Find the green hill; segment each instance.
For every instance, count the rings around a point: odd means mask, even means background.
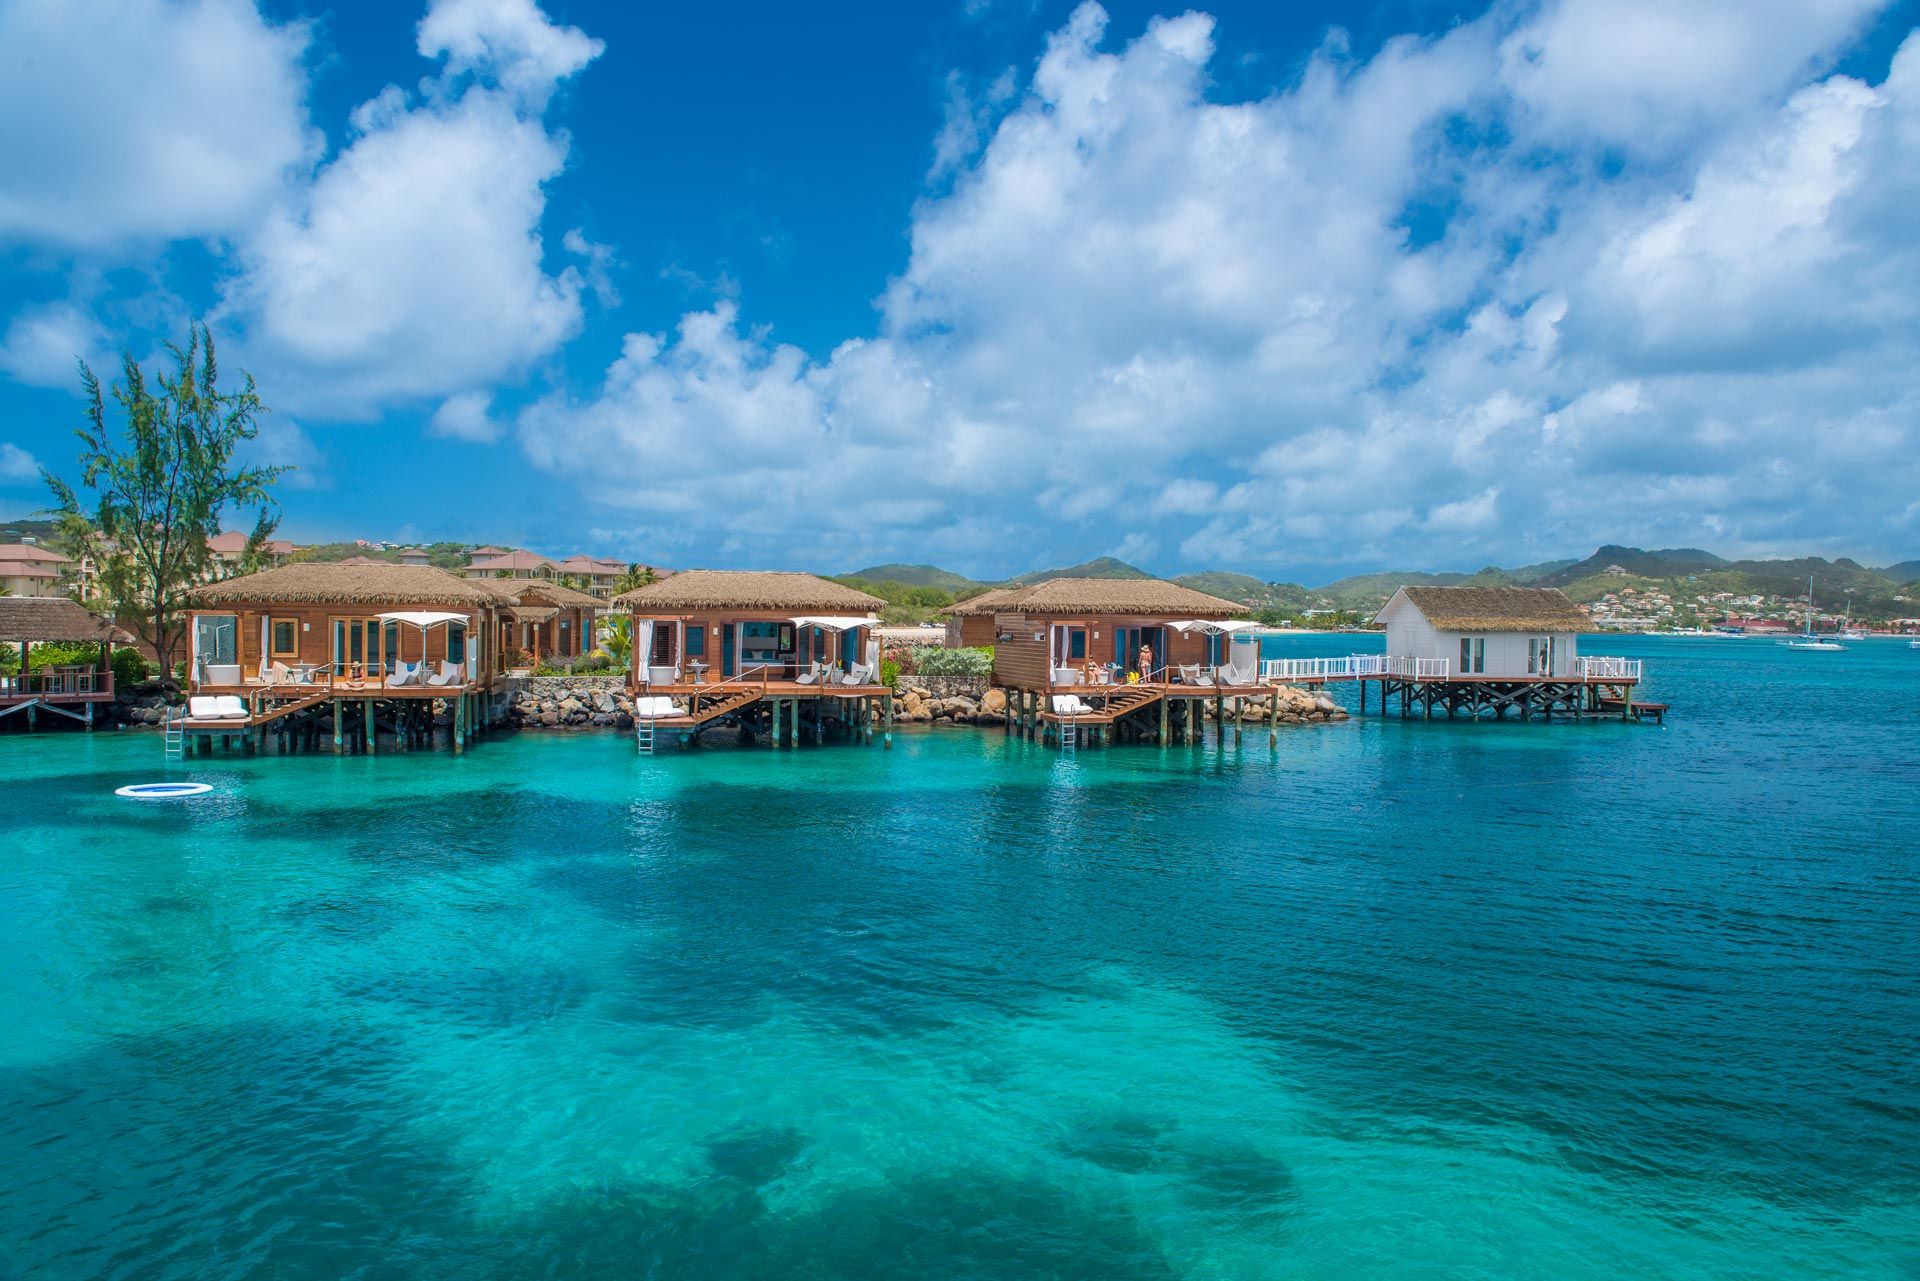
[[[932,587],[955,594],[976,589],[985,585],[977,580],[927,564],[888,563],[858,570],[842,577],[874,583],[893,582],[909,587]]]
[[[1876,571],[1882,576],[1897,584],[1908,584],[1920,580],[1920,560],[1908,560]]]
[[[1265,590],[1266,584],[1253,576],[1225,571],[1207,571],[1177,577],[1171,581],[1194,590],[1243,603],[1250,602]]]
[[[1136,567],[1112,557],[1100,557],[1079,565],[1036,571],[1007,580],[1004,586],[1023,586],[1057,578],[1145,579],[1155,577]]]
[[[1566,564],[1535,580],[1543,586],[1562,586],[1604,574],[1615,568],[1639,577],[1664,578],[1726,567],[1728,562],[1713,554],[1697,549],[1665,549],[1652,551],[1607,544],[1583,560]]]

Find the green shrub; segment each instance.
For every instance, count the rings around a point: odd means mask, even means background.
[[[924,676],[983,678],[990,676],[993,666],[993,650],[989,647],[953,648],[928,646],[916,647],[913,657],[915,671]]]
[[[98,662],[101,652],[97,644],[78,642],[40,642],[32,645],[29,658],[30,668],[35,671],[58,666],[92,666]]]
[[[124,647],[114,651],[111,661],[116,687],[127,687],[147,680],[152,670],[152,664],[137,650],[130,647]]]
[[[901,672],[901,664],[893,658],[883,658],[881,665],[881,682],[890,688],[896,687]]]

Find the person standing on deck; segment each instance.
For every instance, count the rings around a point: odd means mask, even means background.
[[[1151,645],[1147,643],[1143,643],[1140,648],[1138,656],[1138,671],[1142,680],[1150,679],[1153,656]]]

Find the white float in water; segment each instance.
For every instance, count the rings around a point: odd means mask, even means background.
[[[200,795],[213,791],[210,784],[195,782],[159,782],[129,785],[117,788],[115,792],[117,796],[139,799],[172,799]]]

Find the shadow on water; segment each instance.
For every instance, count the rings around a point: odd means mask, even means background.
[[[526,1210],[492,1211],[474,1171],[432,1139],[431,1118],[403,1109],[405,1062],[396,1045],[361,1028],[251,1023],[117,1041],[90,1054],[0,1075],[0,1145],[36,1155],[0,1200],[0,1236],[10,1244],[1,1276],[123,1276],[148,1281],[256,1277],[303,1281],[355,1276],[429,1276],[457,1281],[505,1278],[890,1277],[1120,1279],[1175,1275],[1132,1210],[1108,1199],[1033,1180],[960,1169],[769,1199],[771,1188],[807,1173],[805,1136],[787,1127],[744,1125],[711,1136],[704,1168],[679,1181],[642,1181],[527,1191]]]

